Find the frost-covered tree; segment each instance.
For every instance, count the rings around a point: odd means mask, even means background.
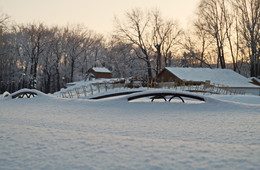
[[[4,76],[6,67],[8,61],[6,59],[8,54],[7,53],[8,43],[6,39],[6,33],[7,23],[10,17],[5,14],[0,14],[0,87],[0,93],[3,85]]]
[[[145,67],[145,63],[140,62],[137,58],[136,59],[135,52],[131,44],[125,43],[113,37],[106,45],[107,49],[107,54],[106,52],[107,57],[107,61],[106,62],[111,70],[113,74],[113,76],[123,78],[133,77],[137,78],[141,78],[145,77],[146,69],[142,69]]]
[[[19,57],[24,57],[24,65],[23,63],[24,69],[24,73],[29,79],[29,83],[28,87],[31,88],[36,88],[37,86],[37,81],[38,71],[39,61],[42,56],[42,54],[44,51],[50,40],[47,38],[48,30],[48,29],[44,24],[40,23],[41,24],[31,24],[18,26],[17,31],[18,29],[17,34],[18,34],[20,39],[17,43],[18,43],[19,51],[23,54],[20,56],[16,56]]]
[[[100,49],[95,46],[99,46],[101,50],[100,43],[103,37],[97,37],[95,33],[83,27],[79,26],[78,26],[74,28],[66,28],[64,32],[64,36],[65,50],[64,62],[65,68],[69,70],[68,75],[66,73],[65,77],[70,81],[74,81],[75,71],[78,73],[81,72],[81,74],[86,71],[87,63],[90,56],[95,56],[93,57],[97,58],[98,51]]]

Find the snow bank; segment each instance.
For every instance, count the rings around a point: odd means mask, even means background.
[[[214,97],[214,98],[223,100],[227,101],[231,101],[240,103],[253,104],[258,104],[260,108],[260,96],[250,95],[213,95],[210,97]]]
[[[52,97],[40,96],[34,98],[24,99],[0,100],[0,169],[237,169],[258,169],[260,165],[260,130],[259,126],[260,116],[260,105],[249,105],[215,100],[211,102],[202,104],[165,103],[132,103],[120,99],[93,101],[82,99],[63,99]]]

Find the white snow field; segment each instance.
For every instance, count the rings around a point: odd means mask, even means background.
[[[0,169],[8,170],[23,169],[29,170],[34,169],[88,169],[92,170],[107,169],[111,170],[120,169],[231,169],[259,169],[260,165],[260,96],[245,96],[215,97],[206,97],[204,103],[146,102],[128,102],[126,97],[118,97],[111,99],[96,100],[78,99],[64,99],[48,95],[40,94],[34,98],[12,99],[8,97],[0,98]]]

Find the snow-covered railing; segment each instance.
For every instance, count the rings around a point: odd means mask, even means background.
[[[144,88],[155,88],[168,89],[172,89],[176,91],[186,91],[205,94],[221,94],[225,95],[238,94],[242,94],[239,92],[230,90],[219,85],[211,85],[206,83],[202,84],[187,83],[183,84],[177,84],[173,82],[163,82],[159,83],[155,81],[149,84],[145,83],[142,83],[145,81],[132,81],[130,82],[124,79],[118,80],[113,79],[109,80],[105,79],[107,80],[92,81],[88,81],[79,83],[75,83],[75,85],[68,88],[69,89],[64,89],[60,91],[58,96],[62,97],[63,98],[77,98],[90,96],[96,94],[118,89],[135,88],[143,87]]]
[[[66,89],[64,89],[59,92],[59,96],[65,98],[72,98],[76,97],[76,98],[89,96],[92,95],[97,94],[102,92],[106,92],[113,89],[118,89],[125,88],[125,86],[124,82],[116,81],[104,81],[102,82],[95,82],[91,83],[87,82],[85,83],[87,84],[78,86],[72,88]]]
[[[221,85],[217,85],[203,84],[192,84],[194,83],[188,84],[178,84],[171,82],[167,82],[169,83],[159,83],[158,87],[160,88],[164,88],[173,89],[177,91],[186,91],[199,93],[208,94],[221,94],[225,95],[238,94],[242,94],[242,93],[238,91],[234,91],[223,87]]]

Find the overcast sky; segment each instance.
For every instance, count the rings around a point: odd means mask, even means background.
[[[156,8],[160,10],[163,16],[168,19],[178,20],[182,27],[186,27],[189,22],[191,21],[194,16],[195,11],[200,0],[0,0],[0,12],[8,15],[17,23],[23,23],[42,22],[48,25],[57,25],[64,26],[68,24],[83,24],[89,28],[99,33],[109,33],[113,28],[113,24],[114,16],[122,17],[124,16],[124,12],[133,8],[140,8],[146,10],[148,10]]]

